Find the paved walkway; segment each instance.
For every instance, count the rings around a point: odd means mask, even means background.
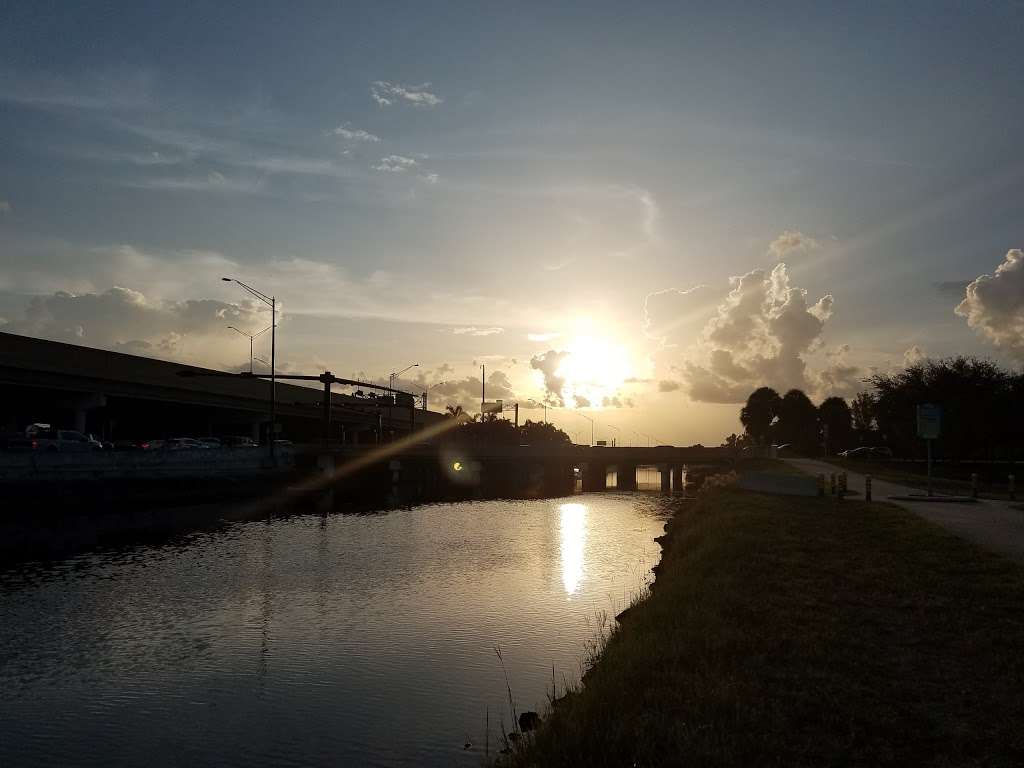
[[[987,500],[972,504],[901,501],[891,501],[965,538],[990,549],[1024,561],[1024,511],[1011,508],[1012,502]],[[863,498],[865,476],[821,461],[806,459],[784,459],[803,471],[814,475],[847,472],[848,489],[856,492]],[[873,499],[877,501],[889,501],[889,497],[921,493],[922,489],[872,478]]]

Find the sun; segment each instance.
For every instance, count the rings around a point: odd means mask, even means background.
[[[566,355],[555,374],[564,380],[562,395],[567,404],[585,407],[598,407],[616,396],[622,386],[633,374],[629,355],[625,346],[607,337],[592,335],[578,335],[568,346]]]

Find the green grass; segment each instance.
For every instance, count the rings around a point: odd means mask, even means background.
[[[653,592],[625,615],[581,685],[559,700],[540,731],[506,761],[524,766],[968,765],[1024,765],[1024,567],[976,548],[891,505],[780,497],[726,489],[711,492],[680,510],[670,527]]]

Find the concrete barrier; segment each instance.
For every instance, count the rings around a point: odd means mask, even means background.
[[[215,449],[64,453],[54,452],[0,452],[0,482],[56,482],[99,479],[143,479],[177,477],[184,478],[204,478],[252,475],[274,469],[270,462],[268,449],[264,448],[246,449]],[[294,465],[293,451],[278,449],[276,469],[289,469]]]

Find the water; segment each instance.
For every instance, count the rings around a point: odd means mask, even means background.
[[[646,581],[661,552],[654,540],[668,515],[664,500],[644,495],[592,494],[554,500],[441,504],[372,515],[291,516],[225,526],[158,546],[129,546],[82,556],[51,566],[22,566],[0,573],[0,766],[79,766],[478,765],[485,750],[485,712],[490,714],[490,750],[494,754],[500,718],[511,729],[504,675],[494,648],[500,647],[518,710],[542,709],[555,677],[557,687],[578,680],[586,647],[599,631],[601,614],[614,615]]]

